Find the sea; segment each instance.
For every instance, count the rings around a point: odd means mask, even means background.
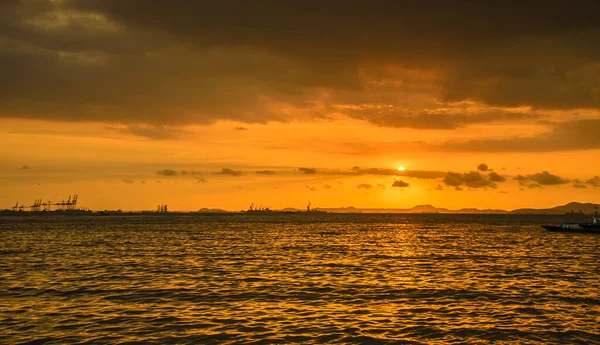
[[[0,344],[458,344],[600,344],[600,235],[548,233],[539,225],[569,221],[569,216],[494,215],[390,214],[273,214],[128,214],[104,216],[76,215],[0,215]]]

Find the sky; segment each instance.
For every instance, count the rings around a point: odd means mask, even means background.
[[[304,1],[4,0],[0,4],[0,209],[41,200],[59,202],[77,193],[80,205],[94,209],[152,210],[164,203],[172,210],[197,210],[201,208],[245,209],[252,203],[275,209],[287,207],[304,208],[308,201],[315,207],[407,208],[424,203],[447,208],[493,208],[550,207],[573,201],[600,203],[600,3],[596,1],[384,1]]]

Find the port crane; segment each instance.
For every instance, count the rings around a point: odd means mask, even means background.
[[[77,210],[78,198],[78,194],[69,195],[68,200],[55,203],[50,202],[52,201],[43,202],[43,198],[36,199],[32,205],[28,206],[21,204],[17,201],[15,205],[10,208],[14,211],[23,211],[28,208],[31,211],[51,211],[53,206],[55,206],[57,211],[72,211]]]

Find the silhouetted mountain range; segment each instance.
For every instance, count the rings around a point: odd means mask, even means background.
[[[591,214],[594,212],[594,208],[600,208],[600,204],[584,203],[572,202],[565,205],[547,209],[536,209],[524,208],[511,211],[511,213],[522,214],[554,214],[577,213],[582,212],[586,214]]]
[[[419,205],[409,209],[375,208],[357,208],[353,207],[331,208],[316,208],[316,210],[324,211],[332,213],[395,213],[404,214],[427,213],[452,214],[562,214],[571,213],[576,214],[580,213],[589,214],[593,213],[595,207],[600,208],[600,204],[584,203],[572,202],[565,205],[541,209],[527,208],[523,208],[510,211],[498,209],[486,209],[466,208],[455,210],[444,208],[438,208],[431,205]]]
[[[574,214],[572,215],[591,214],[594,212],[594,208],[600,209],[600,204],[572,202],[567,204],[550,208],[539,209],[529,208],[521,208],[510,211],[498,209],[487,209],[465,208],[454,210],[446,208],[438,208],[429,204],[421,205],[406,209],[390,208],[357,208],[352,206],[335,208],[315,208],[314,211],[321,211],[329,213],[380,213],[403,214],[549,214]],[[196,212],[203,213],[227,213],[232,212],[227,210],[212,208],[202,208]],[[301,209],[290,207],[278,210],[274,210],[274,212],[305,213],[306,209]]]

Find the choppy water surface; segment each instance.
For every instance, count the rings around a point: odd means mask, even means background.
[[[565,219],[536,216],[368,215],[279,215],[70,217],[66,216],[24,217],[0,216],[0,343],[96,343],[100,344],[153,343],[368,343],[469,343],[600,344],[600,235],[546,233],[538,224],[558,222]]]

